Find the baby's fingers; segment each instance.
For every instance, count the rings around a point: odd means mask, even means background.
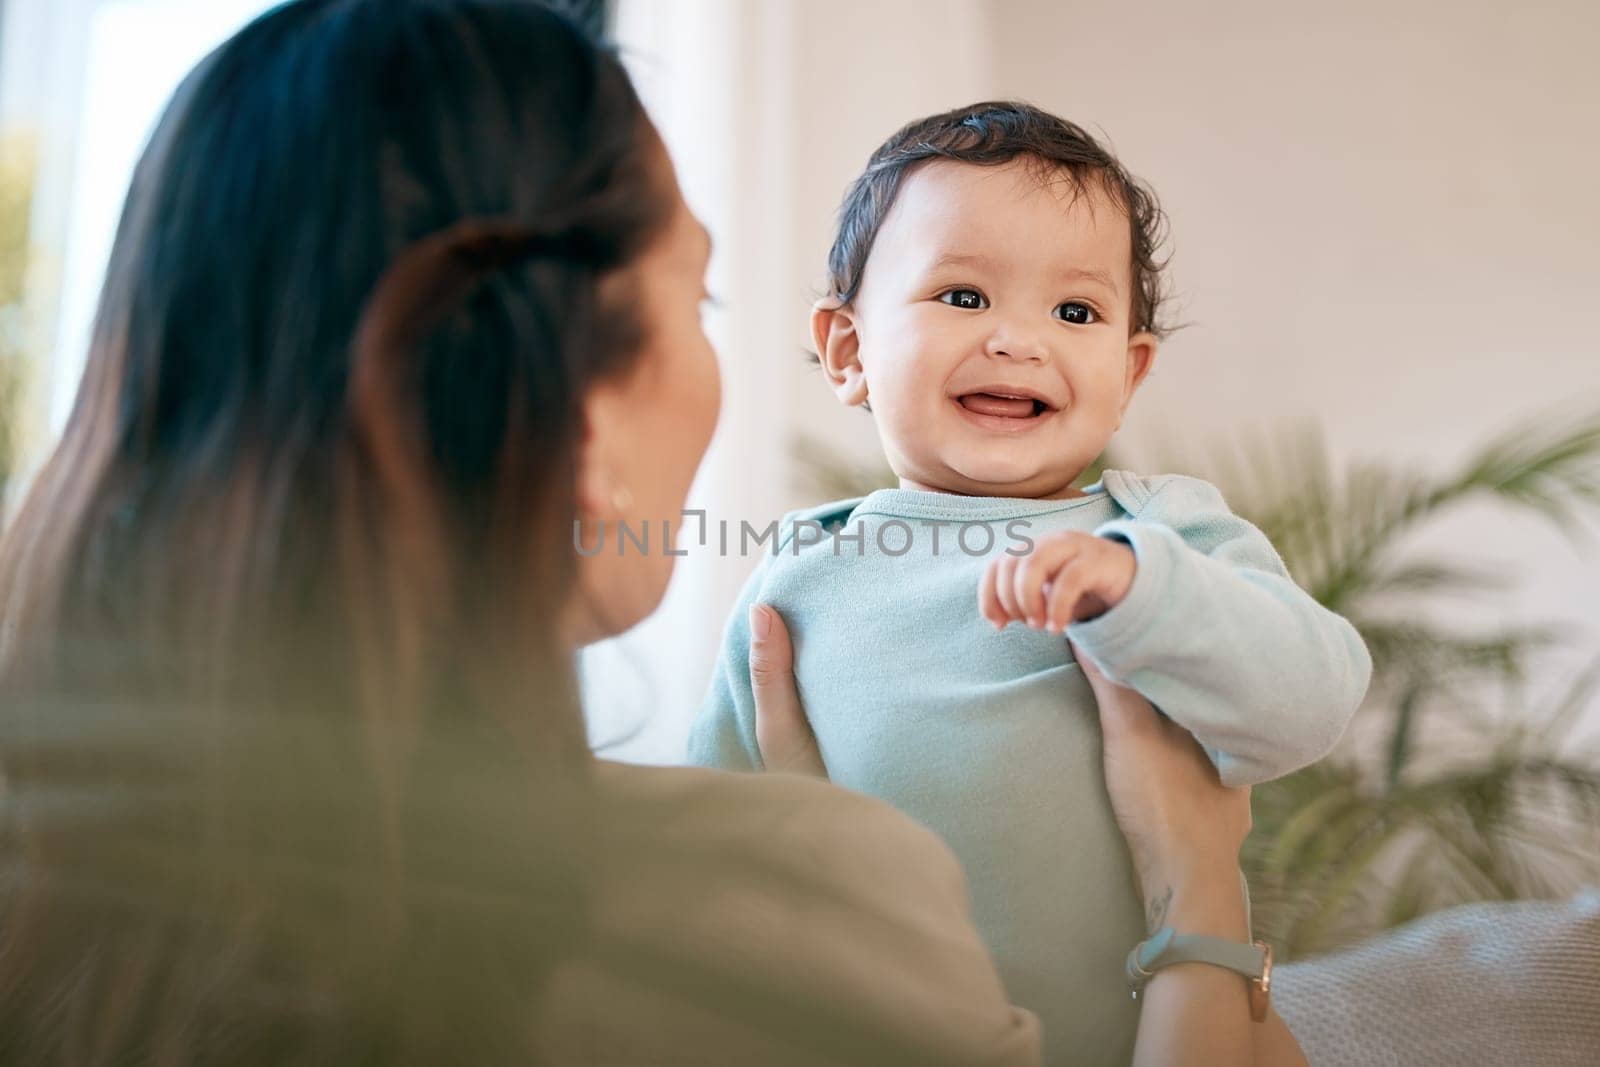
[[[1078,555],[1079,545],[1074,537],[1061,537],[1040,542],[1032,554],[1022,559],[1015,573],[1013,584],[1018,617],[1025,619],[1029,625],[1037,628],[1045,626],[1047,609],[1045,587],[1047,583],[1057,584],[1056,575]]]
[[[1068,624],[1074,621],[1074,613],[1088,583],[1090,565],[1081,559],[1070,561],[1056,572],[1049,588],[1045,612],[1045,628],[1050,631],[1064,632]]]
[[[985,566],[980,582],[978,593],[978,609],[981,617],[999,629],[1005,625],[1006,619],[996,591],[996,576],[999,560],[992,560]]]
[[[1000,558],[996,571],[996,594],[1006,621],[1026,622],[1026,618],[1016,595],[1016,576],[1028,557],[1004,555]]]
[[[1009,622],[1023,618],[1017,610],[1013,588],[1015,571],[1020,557],[1002,553],[986,567],[980,587],[980,610],[984,618],[1000,629]]]

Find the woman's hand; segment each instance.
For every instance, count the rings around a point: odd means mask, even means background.
[[[751,646],[749,665],[755,705],[757,743],[766,769],[771,772],[797,773],[823,777],[827,775],[817,742],[802,708],[793,672],[793,649],[786,627],[776,610],[766,605],[756,604],[751,607],[749,615]]]
[[[1180,933],[1203,934],[1237,940],[1250,940],[1238,863],[1239,852],[1251,825],[1248,788],[1226,788],[1201,747],[1189,733],[1161,715],[1138,692],[1110,683],[1089,658],[1073,650],[1096,696],[1104,740],[1103,756],[1106,782],[1116,819],[1128,842],[1150,931],[1169,924]],[[1264,1067],[1306,1067],[1306,1061],[1292,1033],[1271,1007],[1264,1023],[1251,1022],[1242,980],[1222,969],[1201,964],[1177,965],[1157,971],[1143,994],[1134,1065],[1249,1064]]]
[[[1148,701],[1133,690],[1112,683],[1074,645],[1074,651],[1096,697],[1104,741],[1103,758],[1107,789],[1118,824],[1127,840],[1151,931],[1165,924],[1174,892],[1198,876],[1233,871],[1231,892],[1238,893],[1238,855],[1251,824],[1249,789],[1224,787],[1210,760],[1190,733],[1158,713]]]

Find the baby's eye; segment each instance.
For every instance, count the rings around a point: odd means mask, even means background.
[[[987,302],[983,295],[976,290],[964,288],[956,288],[943,293],[937,299],[960,309],[980,310],[987,307]]]
[[[1092,308],[1084,304],[1076,302],[1066,302],[1056,307],[1057,317],[1068,322],[1080,324],[1089,324],[1099,319]]]

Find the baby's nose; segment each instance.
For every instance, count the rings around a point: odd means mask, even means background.
[[[1041,340],[1035,336],[1015,330],[1001,330],[992,335],[986,345],[986,353],[992,356],[1031,361],[1044,362],[1048,357],[1048,350]]]

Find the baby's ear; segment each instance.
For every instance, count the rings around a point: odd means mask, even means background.
[[[1134,394],[1146,378],[1153,367],[1160,341],[1153,332],[1139,331],[1129,337],[1125,366],[1125,387],[1121,413],[1125,414]]]
[[[813,305],[811,320],[813,339],[822,369],[839,400],[847,406],[863,405],[868,399],[868,385],[859,357],[859,335],[852,308],[841,306],[835,298],[824,298]]]

